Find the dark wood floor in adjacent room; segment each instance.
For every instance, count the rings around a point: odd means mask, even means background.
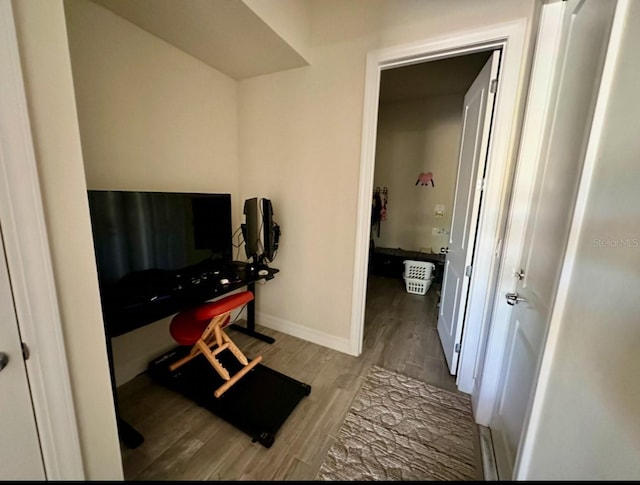
[[[229,334],[249,358],[261,353],[264,365],[312,386],[311,394],[303,399],[279,430],[271,449],[252,442],[249,436],[184,397],[156,384],[145,373],[121,386],[118,391],[121,416],[145,436],[145,442],[134,450],[121,446],[125,480],[313,480],[346,414],[363,378],[370,366],[374,364],[455,392],[455,378],[449,375],[436,330],[438,291],[439,285],[434,284],[425,296],[406,293],[403,279],[370,275],[368,283],[364,347],[362,355],[356,358],[258,325],[256,330],[276,338],[275,344],[268,344],[229,329]],[[475,444],[480,457],[479,444]]]

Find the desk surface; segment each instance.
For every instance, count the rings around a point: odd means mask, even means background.
[[[103,313],[106,330],[109,337],[115,337],[126,333],[172,315],[184,309],[224,295],[258,281],[272,279],[280,270],[263,266],[257,269],[245,262],[232,262],[223,268],[214,270],[207,268],[182,272],[172,272],[168,279],[165,272],[158,273],[154,271],[140,272],[123,285],[119,292],[103,300]],[[258,269],[268,270],[266,275],[259,275]]]

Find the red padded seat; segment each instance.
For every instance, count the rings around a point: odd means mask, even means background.
[[[214,392],[214,396],[218,398],[262,361],[263,356],[259,355],[250,361],[224,331],[224,327],[229,324],[231,311],[253,300],[255,295],[250,291],[244,291],[239,293],[233,294],[216,301],[203,304],[197,307],[180,312],[172,320],[170,326],[170,332],[175,341],[185,346],[193,346],[188,354],[172,362],[168,367],[171,372],[202,354],[224,381]],[[218,354],[224,351],[229,351],[243,367],[232,375],[222,362],[217,358]]]
[[[216,301],[205,303],[197,307],[186,310],[179,313],[173,318],[170,324],[170,333],[173,339],[178,343],[182,345],[194,345],[214,317],[228,312],[253,300],[254,296],[251,291],[245,291],[239,293],[233,294]],[[230,315],[228,315],[221,327],[222,329],[229,323]]]

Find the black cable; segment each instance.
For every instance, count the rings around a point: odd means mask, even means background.
[[[260,225],[258,231],[258,239],[257,241],[259,249],[259,253],[262,254],[264,253],[264,247],[263,242],[260,237],[260,233],[261,235],[263,231],[264,221],[264,216],[262,208],[263,204],[262,203],[264,199],[265,198],[260,198],[259,200],[258,207],[260,214]]]
[[[240,231],[241,233],[241,227],[238,227],[234,232],[231,237],[232,239],[232,245],[237,248],[240,247],[241,244],[237,244],[237,245],[233,243],[233,239]]]
[[[241,227],[240,227],[233,233],[232,238],[232,246],[238,249],[237,253],[237,257],[231,259],[238,260],[239,260],[240,254],[240,249],[245,242],[241,231]],[[233,239],[233,238],[237,233],[238,244],[234,244]],[[240,239],[242,236],[242,240]]]
[[[238,318],[240,316],[247,305],[247,303],[245,303],[241,308],[232,321],[231,319],[227,325],[227,326],[233,324]]]

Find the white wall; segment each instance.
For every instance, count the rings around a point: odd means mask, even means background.
[[[104,8],[86,0],[65,0],[65,8],[68,22],[69,40],[87,181],[90,188],[143,190],[210,191],[236,192],[238,185],[236,97],[236,83],[232,79],[189,55],[141,29]]]
[[[64,337],[86,477],[90,480],[121,480],[123,476],[104,335],[86,194],[86,188],[76,113],[63,7],[62,2],[50,0],[45,2],[14,1],[13,6],[40,182]]]
[[[237,146],[236,81],[100,6],[85,0],[65,0],[65,6],[87,186],[91,189],[147,190],[189,192],[215,192],[232,193],[234,228],[239,226],[242,213],[241,201],[238,196],[239,176]],[[112,340],[116,382],[118,386],[145,370],[149,361],[175,345],[168,332],[169,317],[155,324],[146,326]]]
[[[605,115],[601,144],[595,160],[592,183],[588,188],[585,217],[580,232],[575,264],[570,281],[565,310],[560,322],[558,339],[549,373],[549,381],[541,406],[540,425],[534,437],[532,458],[525,480],[636,480],[640,478],[640,413],[640,381],[636,372],[640,367],[640,300],[637,295],[640,284],[640,198],[638,189],[640,144],[637,127],[640,99],[636,94],[640,81],[640,62],[636,49],[640,42],[640,2],[631,1],[610,99]]]
[[[531,18],[534,8],[534,0],[457,1],[373,0],[320,0],[311,2],[310,66],[241,81],[239,88],[239,153],[243,194],[270,197],[282,228],[281,248],[274,266],[281,270],[276,279],[261,288],[257,305],[258,317],[262,323],[348,352],[352,298],[356,223],[366,55],[368,51],[520,18]]]
[[[379,109],[374,181],[374,186],[388,189],[387,220],[381,223],[380,238],[377,237],[377,229],[373,230],[375,246],[397,248],[414,251],[439,252],[441,247],[446,247],[451,223],[462,120],[463,94],[456,95],[436,96],[415,100],[382,103]],[[434,185],[415,185],[419,174],[425,172],[433,172]],[[437,204],[444,205],[444,217],[435,216],[435,208]],[[432,228],[443,228],[448,232],[443,235],[434,235]]]

